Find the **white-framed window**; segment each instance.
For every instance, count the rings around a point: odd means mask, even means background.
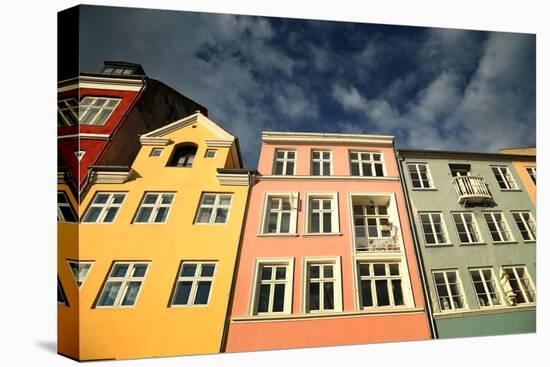
[[[68,98],[70,99],[61,100],[57,102],[58,108],[58,127],[61,127],[78,125],[79,119],[79,108],[77,100],[74,98]]]
[[[435,245],[448,244],[449,242],[447,232],[442,213],[435,212],[433,213],[419,213],[419,216],[423,231],[425,239],[426,245]]]
[[[536,240],[536,224],[531,213],[528,211],[524,211],[520,212],[512,212],[513,217],[516,224],[522,236],[523,240],[528,241],[532,241]]]
[[[282,193],[278,194],[270,193],[266,195],[264,207],[264,217],[262,223],[262,233],[267,234],[287,234],[296,233],[297,208],[298,202],[298,193]]]
[[[337,194],[306,194],[307,207],[306,232],[314,234],[321,233],[336,233],[339,231],[338,214],[338,205]]]
[[[296,151],[292,150],[276,149],[275,152],[275,156],[273,172],[274,175],[295,175],[295,169]]]
[[[57,281],[57,300],[58,304],[61,304],[67,307],[69,307],[68,299],[67,298],[63,288],[60,280],[58,276]]]
[[[503,190],[513,190],[518,188],[515,181],[512,176],[510,171],[508,167],[504,166],[491,166],[492,170],[499,186]]]
[[[80,101],[80,118],[79,120],[81,125],[104,125],[121,100],[117,98],[96,97],[86,96]]]
[[[535,185],[536,185],[536,167],[527,167],[526,169],[530,177]]]
[[[360,308],[367,309],[373,307],[392,307],[405,305],[403,290],[403,282],[400,270],[400,262],[394,261],[390,262],[376,261],[371,262],[363,261],[358,261],[357,266],[360,295]]]
[[[216,156],[217,150],[215,149],[207,149],[205,152],[205,156],[203,157],[208,158],[214,158]]]
[[[83,217],[82,222],[85,223],[113,223],[118,212],[121,207],[126,196],[126,193],[120,192],[97,192]]]
[[[216,224],[222,224],[227,222],[228,214],[230,209],[232,198],[232,194],[203,193],[200,202],[195,223]]]
[[[152,149],[149,156],[152,157],[157,157],[161,156],[162,153],[164,149],[162,148],[152,148]]]
[[[471,243],[482,243],[477,224],[474,217],[472,213],[466,212],[461,212],[459,213],[452,213],[453,219],[456,227],[460,242],[464,244]]]
[[[174,289],[171,305],[174,306],[208,305],[213,285],[216,267],[216,262],[205,262],[183,261],[178,271],[178,277]]]
[[[413,188],[420,189],[426,189],[433,188],[433,185],[430,172],[427,164],[419,163],[409,163],[407,165],[412,184]]]
[[[178,146],[174,148],[172,155],[169,162],[167,166],[173,167],[186,168],[191,168],[193,164],[196,154],[198,147],[194,144],[184,144]]]
[[[175,193],[146,192],[145,193],[135,218],[134,223],[165,223],[167,219],[175,194]]]
[[[57,222],[77,222],[76,214],[73,209],[65,192],[61,191],[57,191]]]
[[[311,174],[314,176],[330,176],[332,173],[332,151],[322,150],[313,150],[311,153]]]
[[[512,289],[515,295],[515,303],[518,304],[532,303],[536,301],[536,296],[534,286],[528,273],[525,266],[504,266],[503,271],[508,274],[509,278],[509,282]]]
[[[283,261],[266,261],[257,262],[257,271],[255,284],[253,314],[257,315],[274,314],[287,314],[291,313],[291,305],[293,268],[291,260]]]
[[[373,176],[380,177],[384,176],[384,166],[383,157],[382,153],[367,152],[359,151],[350,151],[349,156],[350,156],[351,174],[353,176]]]
[[[353,205],[354,228],[356,237],[361,238],[367,237],[371,239],[384,238],[391,237],[391,232],[388,209],[386,205],[370,205]]]
[[[304,282],[305,286],[304,295],[304,311],[307,313],[317,313],[338,311],[342,311],[340,269],[340,264],[339,259],[305,259],[304,266],[305,277]]]
[[[69,266],[74,279],[79,289],[84,282],[94,262],[88,261],[84,261],[66,260]]]
[[[147,272],[148,266],[148,262],[121,262],[115,261],[112,266],[99,297],[96,307],[133,307],[137,301],[139,294]]]
[[[469,269],[470,274],[478,300],[479,306],[482,308],[486,307],[497,306],[501,304],[501,297],[496,286],[494,273],[492,268],[477,268],[475,269]]]
[[[460,283],[459,275],[457,270],[451,269],[453,270],[434,270],[433,274],[439,305],[441,311],[447,311],[463,309],[466,307],[465,305],[462,287]]]
[[[513,240],[510,229],[502,212],[484,212],[483,215],[492,238],[493,242],[508,242]]]

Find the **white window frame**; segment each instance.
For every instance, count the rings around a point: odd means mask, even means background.
[[[463,311],[468,309],[468,305],[466,299],[463,286],[458,269],[436,269],[432,270],[432,277],[435,290],[435,294],[437,297],[437,303],[441,312]],[[444,309],[442,303],[441,299],[444,298],[439,294],[438,285],[436,278],[436,273],[442,273],[445,283],[439,285],[445,285],[449,302],[450,309]],[[455,306],[453,298],[455,297],[452,293],[448,277],[448,273],[454,273],[456,278],[456,286],[458,293],[458,297],[460,298],[463,307],[459,308]]]
[[[164,148],[152,148],[150,152],[149,157],[155,157],[153,158],[159,157],[161,156],[164,150]],[[156,154],[157,153],[159,154]]]
[[[217,149],[212,149],[208,148],[210,149],[206,149],[204,156],[204,158],[215,158],[217,154]],[[209,156],[209,153],[213,153],[213,155]]]
[[[460,245],[483,244],[484,242],[483,238],[480,231],[480,228],[473,212],[451,212],[452,219],[455,225],[456,230]],[[466,231],[466,234],[469,240],[468,242],[462,242],[460,238],[460,233],[458,229],[458,225],[455,219],[454,215],[460,215],[462,223]],[[474,231],[478,237],[478,241],[472,241],[472,234],[470,230],[466,224],[465,217],[468,213],[471,216],[473,225],[475,227]]]
[[[196,213],[194,224],[226,225],[229,221],[232,203],[233,203],[233,193],[223,193],[203,192],[199,200],[199,204]],[[209,220],[206,222],[199,222],[199,216],[202,208],[210,208],[212,209]],[[227,213],[225,222],[215,222],[216,217],[219,209],[227,209]],[[212,204],[204,204],[203,200],[206,195],[215,196],[214,203]],[[229,196],[230,200],[229,204],[222,204],[220,203],[222,195],[223,197]]]
[[[127,196],[127,192],[96,191],[84,214],[82,218],[81,223],[86,224],[111,224],[115,222],[117,217],[120,212],[125,200]],[[100,213],[95,221],[85,221],[86,218],[90,210],[95,207],[101,208]],[[104,221],[109,209],[114,207],[118,208],[117,209],[116,213],[111,222],[104,222]],[[93,203],[98,196],[99,195],[108,195],[107,202],[105,203]],[[122,201],[119,203],[113,203],[115,195],[123,195]]]
[[[272,169],[273,175],[279,175],[288,176],[295,175],[296,173],[297,151],[293,149],[278,148],[274,150],[273,171]],[[289,162],[293,162],[293,172],[290,174],[286,173],[287,171],[287,167]],[[282,173],[276,173],[276,167],[278,162],[282,162]],[[288,158],[288,153],[290,152],[294,153],[294,158]],[[278,158],[276,154],[281,153],[285,154],[283,158]]]
[[[386,214],[379,214],[379,207],[384,205],[377,204],[373,204],[375,212],[374,214],[368,214],[367,209],[369,205],[359,204],[354,204],[351,209],[352,209],[353,221],[353,234],[356,238],[356,231],[355,233],[356,226],[355,221],[356,217],[363,218],[365,231],[366,238],[373,239],[390,239],[391,237],[391,230],[386,232],[390,232],[387,236],[382,236],[383,230],[380,228],[384,225],[380,223],[382,220],[386,220],[393,225],[396,225],[391,221],[392,217],[390,213],[389,206],[389,202],[388,205],[385,205],[386,210]],[[368,220],[373,218],[376,222],[377,236],[371,237],[369,233],[369,227]],[[354,210],[355,206],[359,206],[363,208],[363,209],[361,214],[356,214]]]
[[[264,235],[278,236],[285,235],[297,235],[297,216],[299,200],[299,192],[266,192],[264,196],[264,202],[261,215],[262,219],[260,223],[259,234]],[[268,227],[269,215],[271,211],[270,204],[272,198],[287,198],[290,204],[289,232],[280,232],[280,230],[276,232],[268,232]],[[282,215],[278,215],[278,219],[277,228],[280,229],[280,227]]]
[[[519,286],[519,290],[522,294],[523,298],[527,302],[517,303],[515,304],[526,304],[528,305],[536,303],[536,289],[531,277],[525,265],[505,265],[507,266],[502,266],[502,270],[506,272],[511,271],[514,275]],[[526,278],[531,286],[532,294],[529,291],[529,286],[525,289],[526,285],[519,279],[524,279]],[[517,273],[517,268],[522,268],[524,272],[524,277],[520,278]],[[529,302],[526,296],[526,292],[533,300]]]
[[[68,99],[59,100],[57,103],[58,113],[61,117],[63,121],[63,125],[59,125],[59,118],[58,121],[58,127],[63,127],[74,126],[78,125],[79,121],[79,105],[78,101],[74,98],[66,98]],[[67,119],[66,113],[73,115],[75,123],[68,118]],[[74,101],[74,105],[67,103],[72,100]],[[60,108],[59,104],[63,104],[64,106]]]
[[[75,281],[78,288],[81,288],[88,276],[94,264],[94,261],[80,261],[67,259],[67,263]],[[88,269],[82,277],[80,273],[80,267],[83,265],[89,265]],[[76,265],[78,268],[78,276],[74,273],[72,265]]]
[[[475,297],[480,308],[481,309],[496,307],[500,307],[504,304],[504,300],[496,277],[494,271],[492,267],[478,267],[474,268],[469,268],[468,271],[472,285]],[[478,271],[482,282],[485,293],[489,302],[489,305],[482,306],[474,282],[471,271]],[[497,296],[500,303],[495,304],[493,299],[490,296],[490,292],[487,286],[488,281],[483,273],[484,270],[488,270],[491,272],[491,276],[495,295]]]
[[[98,295],[95,308],[134,308],[137,304],[151,265],[149,261],[114,261],[109,269],[105,280]],[[103,294],[106,291],[107,285],[112,282],[119,282],[121,283],[116,297],[115,298],[113,305],[99,305]],[[140,286],[134,302],[132,305],[123,305],[121,304],[126,294],[130,282],[140,282]],[[124,277],[112,277],[111,274],[116,265],[129,265]],[[145,265],[146,269],[143,277],[134,277],[130,275],[137,265]]]
[[[168,219],[173,205],[176,197],[176,192],[152,192],[145,192],[141,200],[134,217],[133,224],[165,224]],[[147,221],[138,221],[138,216],[140,212],[143,207],[151,207],[152,209]],[[157,217],[158,212],[161,208],[168,208],[164,220],[161,222],[156,222],[153,220]],[[147,195],[158,195],[156,199],[155,203],[149,204],[145,202]],[[167,204],[161,203],[165,195],[172,195],[171,203]]]
[[[381,152],[366,151],[350,150],[348,153],[350,165],[350,176],[359,177],[386,177],[387,174],[385,166],[384,154]],[[368,163],[371,167],[371,172],[374,174],[367,176],[363,171],[363,163]],[[376,175],[376,164],[381,164],[382,168],[382,176]],[[359,171],[359,175],[353,175],[353,167],[354,162],[358,164]],[[380,156],[380,161],[374,160],[374,155],[377,154]],[[363,155],[367,155],[365,154],[369,154],[370,159],[363,159]],[[352,159],[351,154],[357,154],[357,159]]]
[[[106,97],[94,96],[86,96],[81,99],[79,106],[80,110],[79,119],[79,124],[86,126],[101,126],[105,125],[110,118],[113,112],[115,111],[119,104],[121,99],[119,98]],[[95,115],[89,123],[81,123],[90,111],[94,111]],[[100,116],[103,111],[110,111],[103,121],[98,121],[98,116]],[[102,106],[96,106],[92,104],[99,100],[103,100]],[[107,104],[111,101],[117,102],[112,106],[107,107]],[[86,105],[82,105],[88,100],[92,100]]]
[[[343,307],[342,296],[341,263],[341,257],[303,257],[302,276],[302,287],[301,291],[302,295],[302,313],[313,314],[326,313],[341,312]],[[333,301],[334,309],[330,309],[324,310],[323,294],[324,290],[322,286],[320,285],[319,300],[319,310],[309,310],[309,288],[310,282],[309,269],[310,265],[317,265],[321,267],[328,265],[333,265],[333,277],[328,281],[332,280],[334,284],[333,289],[333,293],[334,297]],[[324,278],[318,277],[320,284],[324,284]]]
[[[528,174],[532,180],[535,185],[536,185],[536,178],[537,174],[536,171],[536,167],[526,167],[526,170]]]
[[[505,191],[518,190],[519,188],[512,174],[511,169],[507,166],[491,166],[491,170],[497,182],[497,186],[499,187],[501,191]],[[495,168],[500,176],[506,187],[504,188],[501,187],[498,181],[497,174],[495,171]]]
[[[426,246],[433,246],[450,245],[451,243],[449,237],[449,233],[447,229],[443,214],[442,212],[419,212],[418,215],[419,222],[424,236],[424,242]],[[431,229],[433,233],[432,234],[436,243],[428,243],[427,239],[427,235],[422,221],[422,215],[428,215]],[[436,235],[435,224],[433,217],[434,215],[438,215],[440,217],[440,221],[443,235],[445,236],[446,242],[440,242]]]
[[[512,216],[516,225],[516,227],[520,233],[521,237],[524,242],[532,242],[536,241],[536,222],[531,212],[529,211],[512,211]],[[524,238],[515,216],[515,213],[519,215],[523,224],[527,231],[529,238],[527,239]],[[529,219],[525,221],[524,214],[529,214]],[[532,221],[534,229],[528,224]]]
[[[315,193],[306,193],[305,195],[306,209],[304,219],[304,233],[309,234],[323,235],[340,233],[339,222],[338,192],[317,192]],[[331,200],[331,209],[324,209],[319,206],[319,209],[313,209],[311,202],[313,200]],[[331,232],[322,232],[323,224],[323,215],[326,211],[331,213]],[[311,232],[311,228],[310,228],[313,211],[319,212],[319,232]]]
[[[411,186],[413,190],[431,190],[435,189],[433,182],[432,176],[428,164],[426,163],[406,162],[407,168],[409,173],[409,177],[411,182]],[[414,186],[414,181],[412,175],[411,167],[414,167],[419,178],[420,187]],[[426,178],[428,182],[428,186],[424,186],[424,183],[422,179],[420,171],[419,166],[424,166],[426,170]]]
[[[355,262],[355,273],[357,288],[357,292],[358,308],[365,311],[369,310],[384,309],[399,309],[408,307],[409,295],[408,272],[403,268],[407,268],[402,259],[387,258],[379,259],[358,258]],[[386,285],[388,291],[389,305],[378,305],[378,298],[376,287],[376,280],[383,280],[390,281],[389,286],[387,282]],[[361,281],[364,280],[371,280],[370,288],[371,287],[372,306],[365,306],[362,297],[362,288]],[[401,280],[401,293],[403,304],[401,305],[395,305],[394,295],[391,286],[391,280]],[[374,266],[379,264],[384,264],[386,275],[374,275]],[[369,271],[370,275],[360,275],[360,264],[369,264]],[[389,264],[398,264],[399,275],[390,275]]]
[[[182,261],[179,266],[177,276],[174,285],[170,302],[170,307],[175,308],[203,307],[207,307],[210,303],[214,287],[215,280],[219,265],[217,261]],[[180,282],[192,282],[191,288],[187,304],[174,304],[177,293],[177,288]],[[195,304],[198,286],[199,282],[204,282],[209,280],[210,286],[207,302],[204,304]],[[195,274],[191,277],[183,276],[181,273],[185,265],[192,265],[196,265]],[[214,271],[212,276],[202,276],[201,274],[203,265],[214,265]]]
[[[498,211],[483,211],[482,214],[486,227],[489,233],[489,237],[493,243],[508,243],[515,242],[515,239],[506,219],[504,212]],[[489,215],[494,223],[498,234],[501,239],[500,241],[494,240],[493,237],[492,232],[489,226],[489,222],[487,220],[486,215]],[[504,232],[507,232],[509,239],[503,241],[503,235],[501,226],[504,226]],[[500,214],[501,217],[503,221],[499,223],[496,221],[495,214]]]
[[[292,307],[294,272],[294,260],[293,256],[288,258],[256,258],[254,267],[249,308],[249,314],[256,317],[275,315],[288,315],[292,313]],[[284,301],[283,311],[277,312],[257,312],[259,302],[261,279],[261,271],[264,266],[282,267],[283,266],[287,268],[284,282],[277,283],[279,284],[285,283]],[[270,299],[269,303],[272,309],[274,294],[274,285],[270,294]],[[264,282],[271,284],[277,284],[272,280]],[[272,279],[274,276],[272,271],[272,273]]]
[[[333,175],[333,154],[331,150],[315,149],[311,149],[311,175],[316,177],[329,176]],[[319,175],[314,175],[313,165],[319,164]],[[324,163],[329,162],[329,172],[324,172]],[[329,158],[327,159],[323,158],[324,153],[329,153]],[[314,153],[319,153],[319,158],[313,158]]]
[[[57,190],[57,195],[62,194],[67,202],[60,203],[58,199],[57,201],[57,218],[59,223],[78,223],[78,216],[71,204],[69,197],[65,191],[61,190],[59,190],[58,192]],[[61,209],[61,207],[68,207],[71,211],[75,219],[75,221],[67,221]]]

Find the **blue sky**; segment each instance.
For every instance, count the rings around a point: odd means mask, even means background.
[[[397,148],[461,150],[493,152],[500,148],[535,145],[535,36],[530,34],[474,31],[337,22],[106,7],[83,6],[81,12],[80,50],[82,71],[99,71],[104,60],[122,60],[142,64],[148,75],[163,82],[208,108],[209,117],[239,137],[246,167],[256,167],[261,142],[260,135],[263,130],[384,134],[395,135]]]

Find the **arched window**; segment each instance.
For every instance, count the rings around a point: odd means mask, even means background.
[[[197,149],[196,145],[188,144],[176,147],[168,166],[179,167],[191,167],[195,157]]]

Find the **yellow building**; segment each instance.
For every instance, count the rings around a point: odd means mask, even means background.
[[[131,167],[93,167],[91,175],[92,185],[81,199],[79,208],[80,224],[59,223],[58,276],[63,288],[61,295],[58,287],[59,314],[58,349],[60,353],[79,360],[120,359],[220,352],[224,337],[226,316],[251,176],[251,172],[242,169],[237,139],[201,114],[197,113],[139,137],[142,147]],[[59,191],[69,192],[60,179]],[[76,201],[71,197],[71,204],[76,207]]]
[[[528,193],[536,206],[536,147],[523,147],[519,148],[502,149],[498,153],[505,154],[515,155],[512,158],[513,165]]]

